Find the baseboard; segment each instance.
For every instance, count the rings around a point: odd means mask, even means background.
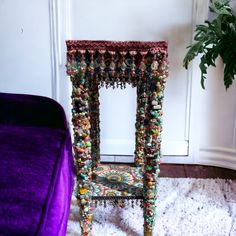
[[[189,156],[163,156],[162,159],[162,163],[175,164],[195,164],[206,165],[225,168],[236,170],[236,149],[225,148],[221,147],[208,147],[204,148],[200,148],[198,155],[194,159]],[[134,161],[134,156],[128,155],[125,156],[121,155],[101,155],[101,160],[105,162],[114,162],[133,163]]]
[[[134,155],[101,155],[101,161],[103,162],[107,162],[122,163],[134,163]]]
[[[102,155],[115,155],[119,156],[134,155],[135,143],[135,141],[131,139],[101,139],[101,151]],[[162,143],[162,155],[167,156],[188,156],[188,148],[189,144],[188,141],[169,141],[163,140]]]
[[[236,170],[236,149],[227,148],[219,147],[207,147],[205,148],[200,148],[199,153],[199,157],[197,160],[198,164],[208,165],[213,166],[226,168]]]
[[[101,161],[104,162],[110,162],[127,163],[134,163],[134,155],[101,155]],[[193,159],[188,156],[162,156],[161,161],[161,163],[176,164],[195,164]]]

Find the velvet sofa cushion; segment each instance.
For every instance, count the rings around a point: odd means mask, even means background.
[[[71,139],[64,112],[61,106],[51,99],[37,96],[26,95],[0,94],[0,200],[0,235],[9,236],[16,236],[20,235],[29,236],[64,236],[66,233],[66,229],[69,212],[70,202],[73,189],[74,179],[74,171]]]
[[[20,94],[16,94],[0,93],[0,124],[9,124],[25,126],[35,126],[55,128],[66,129],[67,127],[67,123],[64,112],[63,108],[57,102],[52,99],[46,97],[34,95]]]

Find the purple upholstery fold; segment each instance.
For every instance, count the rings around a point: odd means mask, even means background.
[[[69,212],[70,202],[74,183],[73,162],[73,158],[71,148],[71,139],[64,112],[60,105],[51,99],[37,96],[4,94],[0,94],[0,235],[20,235],[29,236],[33,235],[48,236],[62,236],[66,234],[66,228]]]

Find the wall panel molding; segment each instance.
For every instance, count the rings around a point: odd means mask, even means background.
[[[130,139],[101,139],[101,151],[102,155],[113,155],[115,152],[115,155],[131,155],[131,157],[134,153],[135,145],[134,140]],[[163,141],[162,144],[162,154],[166,156],[188,156],[188,142],[186,141]],[[103,149],[104,150],[106,151],[104,153]]]
[[[206,148],[201,148],[199,151],[199,156],[198,160],[195,164],[214,166],[236,170],[236,150],[234,149],[225,148],[221,147],[204,147]],[[133,163],[134,161],[134,156],[132,155],[101,155],[101,160],[105,162],[118,162]],[[177,164],[175,163],[182,164],[194,164],[189,160],[188,156],[163,156],[162,158],[162,162],[171,164],[172,163]]]
[[[190,43],[190,44],[193,43],[194,39],[194,33],[196,25],[199,24],[203,23],[208,17],[209,1],[210,0],[191,0],[193,1],[192,18],[192,39]],[[185,140],[188,141],[189,141],[190,131],[191,107],[192,89],[193,69],[191,65],[190,65],[187,72],[187,86],[186,105],[186,113],[185,118],[186,122],[185,131]]]
[[[51,76],[52,94],[52,98],[57,101],[59,101],[59,66],[62,60],[61,58],[61,54],[60,45],[61,47],[60,37],[59,14],[60,8],[59,10],[58,1],[56,0],[49,0],[48,4],[49,8],[49,16],[50,36],[50,41],[51,69]]]
[[[66,37],[64,38],[68,39],[71,39],[71,0],[66,0],[65,8],[66,20]]]
[[[198,160],[199,164],[201,164],[215,166],[236,170],[236,150],[234,149],[227,148],[221,147],[203,147],[205,148],[200,148],[199,152],[199,156],[200,155]]]

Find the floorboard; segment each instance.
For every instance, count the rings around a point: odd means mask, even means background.
[[[160,171],[161,171],[159,176],[162,177],[179,178],[183,177],[188,178],[217,178],[232,179],[236,179],[236,171],[224,168],[208,166],[199,165],[169,164],[161,164],[160,167]]]
[[[159,176],[161,177],[178,178],[215,178],[232,179],[236,179],[236,170],[232,170],[224,168],[218,167],[209,166],[201,165],[180,164],[172,164],[162,163],[160,166],[160,172]],[[114,162],[103,162],[101,163],[108,164],[114,164]],[[118,164],[123,164],[121,163],[115,163]],[[132,165],[134,164],[129,164]]]

